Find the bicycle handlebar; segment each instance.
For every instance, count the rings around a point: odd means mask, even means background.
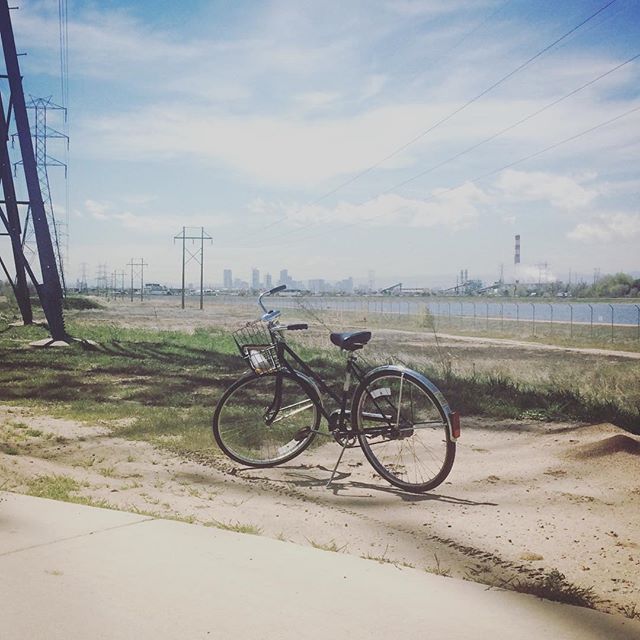
[[[289,330],[293,331],[300,330],[304,330],[308,329],[308,324],[306,323],[298,323],[296,324],[291,324],[286,326],[286,329]]]
[[[259,299],[258,297],[258,302],[260,306],[266,314],[270,313],[272,312],[268,311],[262,302],[262,298],[279,292],[284,290],[288,287],[284,284],[273,288],[260,294]]]

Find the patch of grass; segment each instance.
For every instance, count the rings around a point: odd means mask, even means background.
[[[0,400],[30,406],[56,417],[104,424],[123,437],[145,440],[177,452],[216,455],[210,431],[212,411],[220,395],[246,368],[229,333],[209,328],[196,330],[193,334],[123,327],[108,323],[92,324],[80,319],[66,323],[70,333],[97,341],[99,346],[77,343],[62,351],[28,348],[28,342],[47,334],[41,327],[12,327],[0,334]],[[375,342],[362,359],[364,366],[388,360],[389,354],[433,379],[456,410],[468,415],[473,414],[506,419],[608,421],[640,434],[640,392],[637,383],[637,363],[622,361],[603,365],[603,359],[580,354],[580,362],[588,362],[590,366],[577,368],[577,359],[561,367],[568,356],[548,353],[523,356],[515,349],[501,351],[500,359],[490,360],[489,350],[466,345],[436,346],[437,358],[427,361],[428,347],[415,346],[416,337],[402,337],[376,354]],[[345,361],[337,349],[327,345],[326,333],[310,332],[308,337],[291,336],[292,343],[300,340],[300,355],[333,386],[340,386]],[[7,453],[17,453],[16,439],[0,446]],[[402,353],[402,340],[413,340],[407,354]],[[429,328],[434,319],[426,315],[422,320]]]
[[[114,466],[109,466],[107,467],[103,467],[98,469],[98,471],[103,477],[112,478],[116,477],[116,470]]]
[[[66,310],[83,310],[104,309],[105,307],[96,300],[92,298],[83,296],[67,296],[63,301],[63,308]]]
[[[592,587],[585,588],[570,583],[563,574],[554,569],[546,572],[539,580],[514,580],[506,585],[513,590],[537,596],[545,599],[594,609],[597,599]]]
[[[636,604],[631,605],[624,605],[620,607],[621,613],[626,617],[632,619],[640,619],[640,610]]]
[[[434,552],[435,565],[429,568],[424,569],[429,573],[444,577],[450,577],[450,568],[445,568],[441,566],[438,556]]]
[[[40,476],[30,480],[28,483],[28,495],[56,500],[70,502],[76,502],[79,497],[72,495],[76,492],[80,490],[81,486],[77,481],[70,477],[59,475],[50,475],[46,476]]]
[[[359,556],[364,559],[375,561],[382,564],[390,564],[399,567],[412,568],[416,567],[410,563],[390,559],[383,556],[374,556],[369,554],[366,554]]]
[[[215,520],[205,523],[206,526],[212,526],[223,530],[252,535],[261,535],[263,531],[261,527],[252,524],[236,522],[227,522],[227,523]]]
[[[213,411],[212,407],[196,407],[189,409],[162,408],[143,412],[128,425],[114,430],[118,435],[131,439],[149,441],[169,449],[180,452],[195,452],[212,451],[211,418]]]
[[[310,545],[314,548],[337,553],[341,552],[348,547],[347,543],[341,546],[338,546],[334,540],[327,543],[321,543],[313,540],[307,539]]]
[[[640,433],[640,404],[632,402],[618,402],[610,397],[582,392],[571,386],[552,384],[537,384],[521,382],[502,373],[476,373],[469,376],[452,372],[442,379],[435,370],[426,373],[438,386],[454,407],[463,414],[485,415],[505,419],[524,419],[546,421],[573,420],[591,423],[598,422],[610,422],[633,433]]]
[[[151,517],[153,518],[181,522],[189,524],[194,524],[197,519],[193,516],[183,516],[175,514],[168,514],[160,512],[148,510],[136,507],[131,507],[127,509],[128,512]]]

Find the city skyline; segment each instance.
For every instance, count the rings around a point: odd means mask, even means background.
[[[534,268],[527,268],[524,273],[513,272],[514,278],[505,278],[505,265],[501,265],[495,274],[484,277],[466,268],[460,269],[449,279],[422,279],[418,277],[376,277],[375,271],[369,270],[365,276],[357,277],[349,275],[335,279],[326,277],[298,278],[290,274],[287,268],[279,270],[279,275],[275,276],[266,271],[262,277],[260,268],[240,269],[240,276],[231,268],[224,268],[220,276],[204,273],[204,290],[268,290],[280,284],[286,284],[291,289],[299,289],[317,293],[368,291],[377,291],[399,285],[406,289],[444,290],[451,289],[466,282],[479,283],[484,287],[500,282],[512,286],[516,284],[535,286],[557,283],[565,286],[579,284],[592,284],[609,274],[596,267],[589,273],[568,272],[564,277],[556,277],[552,272],[548,263],[537,263]],[[93,278],[86,276],[86,265],[82,276],[69,285],[73,288],[129,289],[130,272],[109,270],[108,265],[101,264]],[[171,289],[180,289],[180,283],[175,280],[161,280],[158,284]],[[192,278],[186,278],[186,289],[199,290],[195,272]],[[146,269],[145,285],[155,281],[152,270]],[[627,274],[639,278],[640,271]],[[140,273],[136,272],[134,280],[138,283]]]
[[[298,6],[284,1],[222,5],[201,0],[164,4],[77,1],[69,5],[69,207],[62,172],[50,172],[55,211],[69,220],[68,282],[94,278],[100,264],[120,273],[132,258],[146,260],[153,281],[178,282],[181,253],[173,239],[185,225],[204,228],[214,242],[204,250],[205,279],[214,284],[227,267],[252,282],[251,268],[276,276],[285,264],[299,280],[366,281],[372,269],[380,285],[404,281],[416,286],[453,285],[461,268],[487,282],[512,275],[514,234],[523,236],[521,272],[534,281],[543,263],[550,278],[567,280],[569,272],[588,281],[593,273],[637,272],[640,229],[638,159],[640,114],[639,77],[640,5],[626,0],[519,3],[491,0],[330,2]],[[27,0],[12,15],[18,45],[25,92],[59,100],[58,17],[56,4]]]

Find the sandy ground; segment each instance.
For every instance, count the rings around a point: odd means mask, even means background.
[[[439,573],[502,586],[516,585],[556,568],[578,587],[593,588],[601,610],[640,616],[640,439],[609,424],[588,425],[465,419],[454,468],[445,484],[423,496],[409,495],[390,486],[373,472],[359,449],[348,450],[332,487],[325,486],[340,451],[334,442],[305,453],[287,465],[269,470],[244,470],[222,456],[188,460],[147,444],[114,437],[107,426],[55,419],[29,409],[0,405],[0,429],[23,433],[19,455],[0,454],[0,487],[25,493],[34,477],[59,474],[76,479],[82,487],[77,494],[114,507],[191,520],[269,536]],[[230,316],[228,309],[209,305],[203,312],[179,309],[179,301],[150,301],[142,305],[114,304],[104,311],[83,313],[81,318],[156,328],[187,330],[206,325],[236,326],[239,318],[252,319],[256,314],[252,307]],[[418,338],[412,332],[400,337],[404,347],[410,347]],[[603,358],[624,359],[626,354],[598,352]],[[478,341],[474,344],[495,348],[493,341]],[[573,349],[572,357],[591,357]],[[504,344],[505,350],[524,347]],[[540,344],[525,348],[544,349]]]
[[[640,606],[640,441],[610,425],[578,426],[569,424],[499,423],[469,419],[465,424],[454,469],[445,484],[425,496],[408,495],[388,485],[374,473],[358,449],[348,450],[332,487],[324,487],[339,450],[336,444],[320,447],[277,469],[245,470],[221,457],[203,461],[183,459],[145,443],[114,438],[106,427],[50,418],[23,408],[0,406],[1,429],[32,429],[21,447],[21,455],[0,454],[0,486],[15,491],[27,491],[29,481],[41,475],[64,475],[80,482],[79,495],[126,510],[136,510],[241,530],[247,529],[269,536],[445,574],[500,585],[526,580],[556,567],[575,585],[592,588],[601,601],[597,607],[608,612]]]

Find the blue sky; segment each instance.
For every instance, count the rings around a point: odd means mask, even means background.
[[[84,262],[90,282],[104,263],[108,272],[125,270],[130,259],[145,258],[148,281],[179,282],[181,250],[173,240],[183,226],[204,228],[215,240],[205,251],[205,282],[220,284],[224,267],[248,281],[252,267],[275,274],[285,267],[296,278],[365,279],[374,269],[377,283],[452,284],[461,268],[486,281],[513,273],[513,236],[522,235],[522,279],[538,279],[540,263],[546,263],[549,276],[566,280],[570,271],[591,280],[594,271],[639,271],[640,215],[640,110],[584,135],[580,134],[640,106],[640,58],[608,73],[640,52],[640,1],[619,0],[544,54],[457,113],[452,114],[608,3],[605,1],[412,0],[228,2],[85,2],[69,0],[69,239],[67,280],[74,283]],[[25,0],[12,15],[24,80],[25,92],[60,102],[58,8],[57,0]],[[51,169],[54,201],[62,217],[67,203],[59,169]],[[473,150],[469,149],[606,73],[604,77]],[[518,161],[574,136],[578,137],[527,160]],[[51,156],[64,157],[63,148],[50,145]],[[187,278],[198,280],[196,264]]]

